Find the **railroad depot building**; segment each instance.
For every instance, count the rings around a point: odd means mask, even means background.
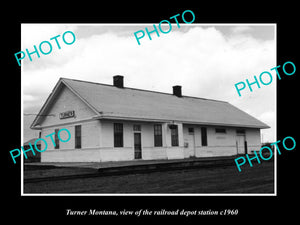
[[[193,157],[227,156],[248,153],[261,148],[260,129],[269,128],[267,125],[237,108],[227,102],[186,96],[182,95],[181,86],[173,86],[173,93],[171,94],[131,88],[124,87],[123,76],[118,75],[113,77],[113,85],[103,84],[64,78],[61,77],[31,125],[31,129],[40,129],[41,139],[55,131],[55,145],[49,140],[47,150],[41,153],[41,162],[101,162],[108,161],[166,159],[181,159]],[[58,130],[64,128],[68,129],[72,138],[67,142],[61,142],[57,137]],[[41,149],[45,149],[45,143],[41,142]]]

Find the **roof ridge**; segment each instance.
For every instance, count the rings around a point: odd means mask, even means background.
[[[70,78],[66,78],[60,77],[60,79],[65,80],[70,80],[74,81],[79,82],[89,83],[97,85],[102,85],[111,87],[115,87],[114,85],[101,83],[97,82],[95,82],[83,80],[74,79]],[[171,93],[167,93],[165,92],[155,91],[151,90],[143,89],[129,87],[125,87],[122,89],[127,89],[139,91],[151,92],[153,93],[164,94],[172,96],[175,96]],[[183,96],[179,98],[191,98],[203,100],[212,101],[227,103],[229,102],[225,101],[213,99],[204,98],[192,96],[182,95]],[[177,97],[176,95],[175,97]]]

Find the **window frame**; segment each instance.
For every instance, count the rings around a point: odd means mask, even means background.
[[[154,124],[153,128],[154,130],[154,147],[161,147],[163,146],[162,133],[162,124]]]
[[[201,146],[208,146],[207,135],[207,128],[205,127],[201,127]]]
[[[58,130],[58,128],[53,131],[55,131],[55,135],[54,140],[55,138],[54,142],[55,140],[55,147],[53,148],[58,149],[60,149],[60,141],[58,137],[59,128]]]
[[[220,134],[226,134],[227,133],[226,128],[215,128],[215,133]]]
[[[194,128],[195,127],[188,127],[188,134],[193,135],[195,133]]]
[[[123,147],[124,145],[124,136],[123,138],[124,134],[123,123],[114,123],[114,129],[113,127],[114,135],[114,147]]]
[[[171,146],[174,147],[178,147],[179,145],[178,129],[178,125],[175,125],[174,128],[171,129]]]
[[[246,134],[246,130],[244,129],[236,129],[236,134],[239,135],[245,135]]]
[[[80,125],[75,125],[75,149],[81,149],[82,147],[82,126]]]
[[[141,132],[141,125],[139,124],[134,124],[133,127],[133,131],[136,132]]]

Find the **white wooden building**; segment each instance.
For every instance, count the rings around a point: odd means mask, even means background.
[[[227,102],[186,96],[182,95],[180,86],[174,86],[172,94],[137,89],[124,87],[123,76],[113,76],[113,85],[103,84],[64,78],[60,78],[58,82],[42,107],[38,115],[54,115],[52,116],[37,116],[33,122],[30,128],[40,130],[42,138],[51,133],[56,132],[63,127],[71,132],[71,139],[67,142],[57,142],[58,146],[54,147],[53,143],[49,142],[47,150],[41,153],[41,162],[92,162],[134,160],[167,159],[180,159],[194,157],[225,156],[248,153],[261,148],[260,129],[268,128],[267,125]]]

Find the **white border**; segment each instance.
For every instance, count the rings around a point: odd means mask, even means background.
[[[24,193],[24,178],[23,180],[24,173],[23,168],[24,162],[23,157],[21,153],[21,196],[277,196],[277,153],[275,150],[276,154],[274,154],[274,160],[275,164],[274,169],[274,193],[256,193],[242,194],[240,193],[236,194],[232,193],[228,194],[215,193],[201,194],[166,194],[168,193],[160,194],[162,193],[149,194],[145,193],[141,194],[121,194],[111,193],[103,194],[99,193],[81,194],[70,194],[66,193],[62,194],[54,194],[40,193],[42,194],[34,193],[35,194]],[[274,45],[276,57],[276,67],[277,63],[277,23],[228,23],[224,24],[214,23],[194,23],[192,24],[179,24],[182,26],[236,26],[269,26],[273,25],[275,29],[274,30]],[[131,26],[138,25],[136,26],[147,25],[154,25],[147,23],[137,23],[117,24],[95,23],[91,24],[85,23],[49,23],[44,23],[42,24],[65,25],[82,25],[97,26],[101,25],[108,26]],[[24,141],[23,139],[24,135],[23,124],[23,76],[22,78],[23,71],[22,60],[21,62],[21,145],[19,146],[23,146]],[[275,96],[276,94],[275,103],[275,118],[276,116],[275,125],[275,136],[277,139],[277,79],[275,79]],[[40,24],[38,23],[23,23],[26,24]],[[23,49],[23,45],[21,40],[21,49]],[[21,35],[22,33],[22,23],[21,25]]]

